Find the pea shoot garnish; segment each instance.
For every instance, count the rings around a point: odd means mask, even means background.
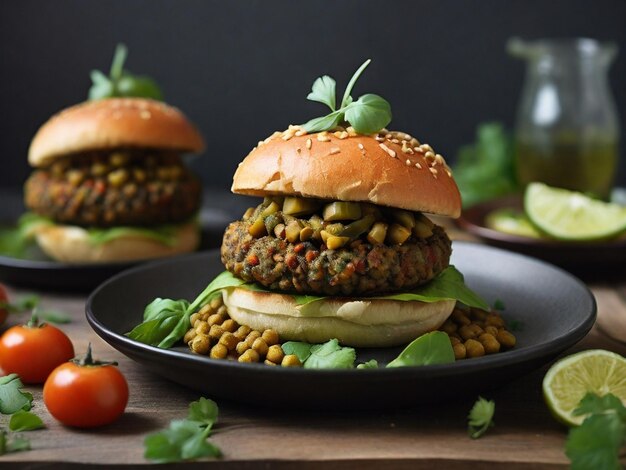
[[[150,98],[158,100],[162,100],[162,93],[159,87],[154,80],[148,77],[134,75],[124,69],[124,63],[128,54],[128,50],[124,44],[118,44],[115,51],[110,71],[108,76],[98,70],[91,71],[91,78],[93,83],[89,91],[89,100],[96,100],[114,97],[129,97]]]
[[[336,83],[334,79],[327,75],[317,78],[313,84],[311,93],[307,96],[308,100],[319,102],[328,106],[332,111],[325,116],[312,119],[301,126],[309,133],[331,130],[345,122],[349,123],[359,134],[370,134],[378,131],[388,125],[392,118],[391,108],[389,103],[379,95],[373,94],[367,94],[360,96],[355,102],[350,94],[356,82],[371,60],[367,59],[354,74],[348,84],[338,110],[336,106]]]

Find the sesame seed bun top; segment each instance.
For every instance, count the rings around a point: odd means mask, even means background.
[[[428,144],[422,144],[408,134],[383,130],[373,135],[358,135],[351,129],[308,134],[298,126],[291,126],[287,131],[275,133],[257,146],[239,165],[233,179],[232,192],[257,196],[276,195],[290,195],[337,200],[370,202],[380,205],[453,217],[459,217],[461,210],[461,197],[451,172],[441,155],[437,154]]]
[[[133,147],[167,149],[185,152],[201,152],[204,147],[203,138],[181,111],[164,103],[148,99],[134,98],[111,98],[102,100],[85,102],[63,110],[48,120],[38,131],[30,145],[28,157],[29,163],[35,167],[46,166],[59,157],[78,152],[123,147]]]

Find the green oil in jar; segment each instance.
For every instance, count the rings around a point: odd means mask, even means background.
[[[582,140],[577,136],[568,133],[560,135],[552,136],[547,142],[525,139],[519,136],[516,139],[516,163],[518,179],[523,186],[534,181],[540,181],[549,185],[582,192],[605,199],[609,198],[615,176],[618,159],[618,143],[615,137],[603,137],[597,136],[593,139],[588,141]]]

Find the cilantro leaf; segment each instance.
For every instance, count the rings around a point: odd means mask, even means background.
[[[322,103],[327,105],[333,111],[335,111],[336,103],[336,84],[335,80],[327,75],[318,78],[313,82],[312,91],[307,97],[308,100]]]
[[[302,364],[310,357],[311,353],[311,349],[313,345],[308,343],[302,342],[288,341],[281,346],[285,355],[296,355]]]
[[[394,367],[417,366],[453,363],[455,360],[454,352],[447,334],[440,331],[434,331],[420,336],[408,345],[400,354],[397,358],[387,364],[387,367]]]
[[[378,364],[377,360],[373,359],[370,360],[364,363],[357,365],[357,369],[376,369],[378,368]]]
[[[171,421],[168,429],[147,436],[144,442],[144,457],[158,463],[164,463],[195,459],[205,457],[221,457],[221,452],[219,448],[207,440],[211,432],[213,425],[217,422],[218,408],[214,401],[201,397],[199,400],[190,404],[188,418],[183,420],[175,420]]]
[[[356,353],[353,348],[340,346],[337,339],[333,339],[323,344],[318,344],[311,347],[310,355],[303,364],[303,368],[316,369],[342,369],[353,368],[356,357]]]
[[[310,133],[317,132],[332,129],[339,125],[343,118],[343,113],[339,111],[336,111],[325,116],[312,119],[302,126]]]
[[[391,107],[388,101],[381,97],[375,94],[367,94],[362,96],[356,101],[345,107],[345,120],[352,124],[356,132],[362,134],[371,134],[387,126],[391,120]]]
[[[476,439],[482,436],[490,427],[494,426],[493,418],[495,411],[495,402],[491,400],[486,400],[479,396],[478,400],[475,403],[469,413],[468,418],[468,433],[472,439]]]
[[[45,426],[43,422],[40,417],[29,411],[20,410],[11,415],[9,423],[9,429],[16,432],[25,431],[29,431],[44,428]]]
[[[17,374],[10,374],[6,376],[0,377],[0,413],[5,414],[12,414],[20,410],[30,410],[33,398],[31,393],[26,392],[22,392],[23,385]]]
[[[514,152],[512,139],[500,123],[484,123],[477,128],[477,139],[475,143],[460,148],[457,154],[456,164],[453,169],[456,181],[461,193],[464,207],[468,207],[483,201],[511,193],[519,189],[514,168]]]
[[[625,422],[615,414],[594,414],[589,417],[578,427],[570,430],[566,443],[565,453],[571,461],[571,469],[575,470],[596,469],[614,469],[618,470],[622,468],[619,462],[619,451],[625,441],[626,427]]]
[[[346,88],[339,109],[336,109],[336,81],[327,75],[320,77],[313,82],[312,91],[307,97],[307,99],[328,105],[332,112],[328,115],[312,119],[301,126],[310,133],[333,129],[346,120],[359,134],[370,134],[376,132],[388,125],[392,118],[391,108],[389,103],[383,98],[374,94],[365,94],[356,101],[352,98],[351,93],[356,82],[371,60],[367,59],[353,75]]]
[[[4,429],[0,428],[0,455],[3,455],[7,453],[14,452],[30,450],[30,441],[27,439],[20,436],[16,436],[11,434],[7,434],[7,433]]]
[[[619,460],[620,449],[626,444],[626,408],[618,397],[610,393],[602,396],[591,393],[587,393],[574,411],[574,415],[588,415],[581,425],[570,430],[567,438],[565,452],[571,461],[571,468],[575,470],[582,470],[590,468],[605,469],[622,469]]]
[[[195,421],[208,426],[213,426],[217,421],[219,409],[216,403],[212,400],[202,397],[197,401],[191,403],[189,407],[188,420]]]
[[[626,408],[618,397],[610,393],[602,396],[599,396],[593,393],[587,393],[572,414],[579,416],[587,414],[597,413],[598,414],[608,412],[617,414],[622,419],[626,420]]]
[[[155,81],[148,77],[134,75],[127,71],[123,68],[128,52],[125,44],[118,44],[115,51],[110,72],[108,76],[97,70],[93,70],[90,75],[91,79],[93,83],[88,94],[89,100],[96,100],[113,97],[135,97],[150,98],[158,100],[162,100],[162,93]]]

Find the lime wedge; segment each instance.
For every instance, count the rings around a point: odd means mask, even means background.
[[[524,200],[525,210],[531,222],[546,234],[558,239],[576,241],[585,241],[611,238],[626,230],[626,206],[611,203],[607,203],[590,198],[581,193],[550,187],[541,183],[530,183],[526,189]]]
[[[495,210],[486,216],[485,221],[487,227],[504,233],[535,238],[540,238],[541,234],[537,230],[530,222],[525,214],[518,210],[507,208]]]
[[[611,393],[618,397],[626,406],[626,359],[618,354],[603,350],[589,350],[566,357],[554,363],[545,376],[542,384],[544,400],[556,419],[570,426],[580,425],[586,416],[574,416],[573,412],[587,392],[592,392],[600,396]]]

